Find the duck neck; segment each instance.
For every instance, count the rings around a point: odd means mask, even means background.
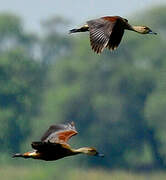
[[[131,26],[131,29],[130,30],[134,31],[141,34],[144,34],[145,31],[142,26]]]
[[[72,150],[72,151],[74,154],[78,154],[83,153],[84,154],[88,154],[87,151],[86,147],[81,147],[83,148],[73,149]]]

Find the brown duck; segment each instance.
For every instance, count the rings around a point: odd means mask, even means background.
[[[97,53],[101,53],[104,49],[105,48],[107,48],[111,50],[115,50],[118,46],[120,43],[125,30],[129,30],[134,31],[138,33],[145,34],[158,34],[154,32],[148,27],[146,26],[133,26],[128,23],[128,20],[119,16],[105,16],[107,17],[103,17],[96,19],[88,21],[87,20],[87,24],[86,24],[80,28],[70,30],[69,33],[84,32],[89,31],[90,35],[90,41],[92,49]]]
[[[85,154],[95,156],[103,156],[103,154],[98,153],[95,148],[91,147],[84,147],[77,149],[72,149],[68,143],[67,145],[67,142],[69,139],[70,138],[78,133],[75,128],[73,121],[72,123],[55,125],[50,126],[49,128],[44,134],[39,142],[32,142],[31,146],[35,150],[21,154],[18,153],[13,156],[14,157],[30,158],[44,160],[49,161],[56,160],[69,156],[80,154]]]

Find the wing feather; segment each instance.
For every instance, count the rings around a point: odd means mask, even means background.
[[[106,47],[107,47],[111,50],[115,50],[118,46],[120,43],[123,36],[125,27],[127,22],[127,20],[122,18],[118,16],[112,17],[107,16],[101,18],[92,20],[87,22],[87,23],[89,27],[90,37],[90,41],[92,49],[97,53],[101,53],[104,49]]]
[[[78,133],[75,128],[73,121],[72,123],[65,124],[53,125],[49,127],[49,128],[44,134],[41,139],[42,142],[60,143],[67,143],[67,142],[69,139],[70,138]]]
[[[121,27],[120,21],[117,21],[116,25],[115,25],[111,34],[110,37],[107,47],[111,50],[115,50],[118,46],[120,43],[124,33],[124,28]]]
[[[100,18],[98,19],[92,20],[87,22],[87,23],[89,27],[90,37],[90,41],[92,49],[97,53],[101,53],[107,45],[109,41],[110,36],[112,32],[112,30],[116,22],[117,21],[110,22],[112,21],[105,20],[104,18]]]

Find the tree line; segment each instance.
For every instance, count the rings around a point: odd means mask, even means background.
[[[96,146],[101,151],[105,154],[105,158],[101,160],[92,158],[85,159],[89,165],[105,166],[110,168],[131,167],[139,168],[143,167],[166,168],[166,154],[165,150],[166,142],[166,135],[165,131],[166,121],[165,115],[166,99],[166,50],[165,52],[166,42],[165,35],[166,17],[165,13],[166,7],[158,7],[143,13],[141,17],[137,18],[134,16],[128,19],[135,19],[137,24],[146,24],[158,32],[158,36],[144,36],[131,33],[126,34],[120,46],[116,51],[111,53],[107,51],[100,56],[96,55],[91,51],[87,34],[81,34],[77,37],[72,37],[63,33],[67,22],[64,18],[58,17],[51,18],[42,23],[42,31],[39,35],[36,33],[29,33],[25,28],[20,17],[9,14],[0,14],[0,117],[1,121],[0,128],[0,134],[1,152],[15,152],[26,148],[32,140],[38,139],[49,125],[69,121],[74,121],[79,133],[73,140],[78,146],[83,144]],[[81,156],[78,161],[82,161]]]

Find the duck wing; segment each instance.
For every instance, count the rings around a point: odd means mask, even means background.
[[[110,36],[109,41],[107,45],[107,47],[111,50],[115,50],[117,48],[120,43],[124,33],[124,29],[121,22],[121,19],[118,19],[116,22],[116,23],[113,29],[112,28],[112,32]]]
[[[73,122],[71,123],[65,124],[53,125],[49,127],[49,128],[44,134],[41,139],[42,142],[59,143],[67,143],[67,142],[70,138],[78,133],[75,128],[75,126]]]
[[[112,16],[114,17],[108,16],[89,21],[87,23],[89,27],[90,35],[90,40],[92,49],[97,53],[101,53],[104,49],[106,47],[108,47],[110,49],[115,49],[115,47],[119,45],[120,42],[124,32],[123,22],[122,18],[118,16]]]
[[[40,142],[32,142],[31,147],[32,145],[32,148],[39,151],[40,152],[59,152],[57,151],[61,152],[63,148],[64,149],[70,149],[70,146],[68,144],[64,143],[65,144],[61,143],[57,143],[45,142],[38,141]]]
[[[117,17],[102,17],[102,18],[91,20],[87,22],[87,23],[89,27],[90,37],[90,41],[92,49],[97,53],[101,53],[107,45],[109,41],[110,37],[110,36],[115,25],[117,21]]]

